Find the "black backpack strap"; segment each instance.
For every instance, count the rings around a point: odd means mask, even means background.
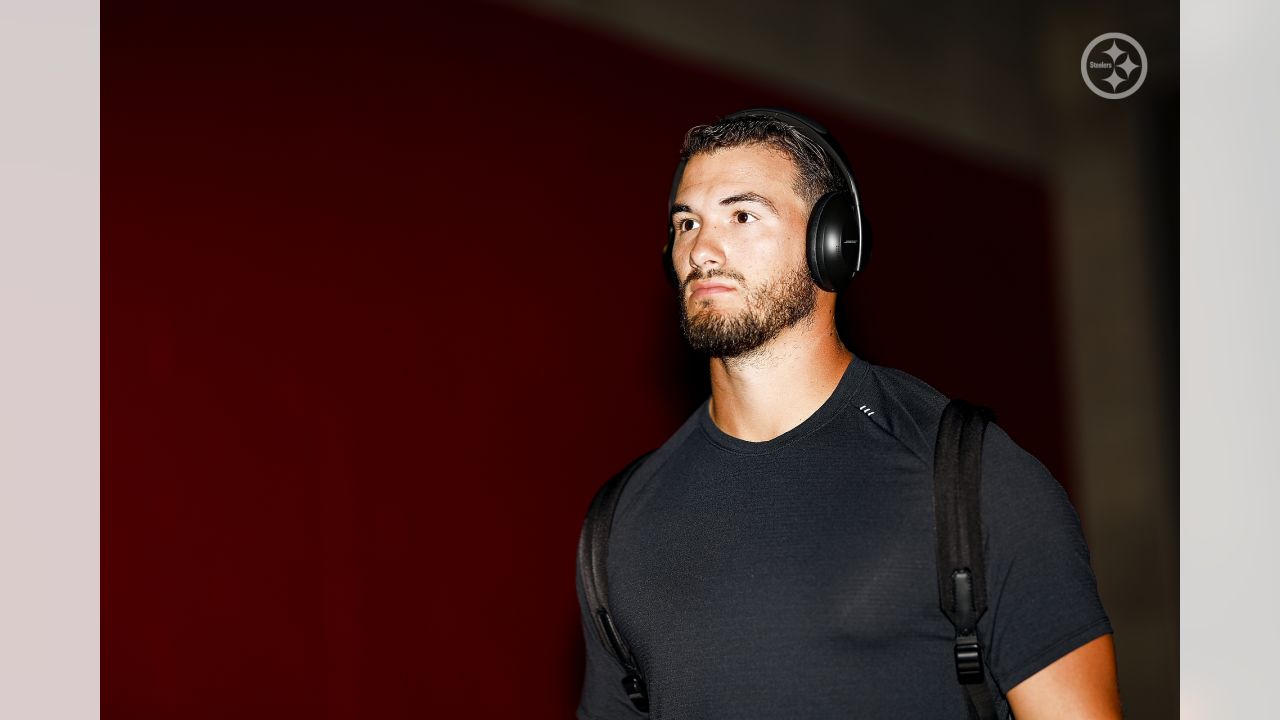
[[[980,720],[996,720],[995,709],[985,678],[982,648],[977,633],[977,624],[987,607],[980,501],[980,487],[983,438],[987,424],[995,419],[991,410],[953,399],[942,413],[935,449],[934,503],[937,538],[937,570],[940,608],[955,627],[956,635],[954,650],[957,678],[967,692],[973,711]]]
[[[625,484],[639,467],[653,453],[647,453],[637,459],[603,485],[593,498],[583,526],[578,548],[578,570],[590,612],[595,622],[598,634],[607,649],[623,666],[627,673],[622,682],[627,695],[635,707],[642,712],[648,712],[647,688],[637,663],[628,645],[614,624],[609,611],[607,567],[608,545],[614,512]]]

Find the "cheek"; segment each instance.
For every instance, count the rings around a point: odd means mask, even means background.
[[[673,240],[672,249],[672,258],[678,263],[683,262],[687,263],[689,256],[693,249],[696,243],[689,233]]]
[[[689,250],[687,244],[681,243],[677,243],[674,248],[671,256],[671,260],[674,267],[677,280],[682,284],[687,277],[693,272],[690,262]]]
[[[744,266],[749,264],[755,272],[765,275],[777,275],[793,269],[797,263],[807,263],[807,251],[803,237],[797,238],[793,236],[780,238],[776,235],[763,236],[751,244],[751,253],[745,253],[741,259]]]

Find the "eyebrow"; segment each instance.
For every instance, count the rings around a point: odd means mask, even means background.
[[[755,192],[745,192],[726,197],[719,201],[719,205],[726,206],[746,202],[753,202],[761,204],[765,206],[776,215],[778,214],[776,206],[767,198]],[[683,204],[675,204],[671,210],[671,216],[681,212],[692,212],[690,206]]]
[[[746,202],[753,202],[762,204],[775,214],[778,214],[777,210],[773,203],[765,197],[754,192],[747,192],[727,197],[721,200],[719,204],[723,206]]]

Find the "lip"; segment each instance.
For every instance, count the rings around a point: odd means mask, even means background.
[[[727,284],[716,282],[706,282],[701,281],[693,283],[691,297],[692,298],[704,297],[723,293],[736,291],[736,288]]]

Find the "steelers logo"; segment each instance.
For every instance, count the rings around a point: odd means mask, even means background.
[[[1101,34],[1088,44],[1081,57],[1081,73],[1085,84],[1098,96],[1108,99],[1121,99],[1133,94],[1144,82],[1148,73],[1147,60],[1144,50],[1134,38],[1122,33],[1113,32]]]

